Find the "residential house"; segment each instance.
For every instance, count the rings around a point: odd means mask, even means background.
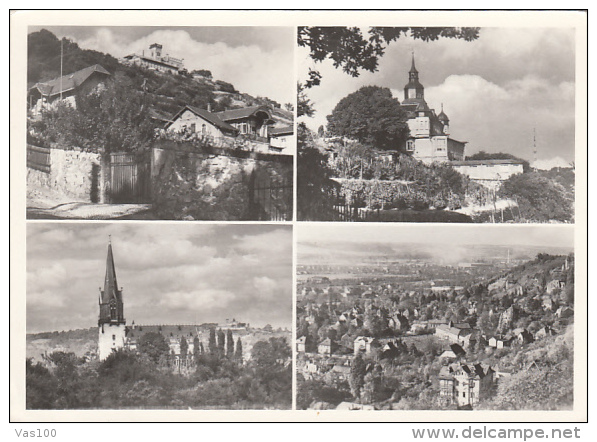
[[[371,337],[362,336],[358,336],[354,341],[354,356],[364,353],[369,356],[375,349],[379,348],[379,342],[375,338]]]
[[[531,343],[534,341],[533,335],[527,330],[523,328],[516,328],[509,333],[509,335],[512,339],[517,341],[521,344],[523,345]]]
[[[96,90],[100,90],[111,74],[99,64],[95,64],[86,68],[46,82],[37,83],[28,90],[28,107],[33,116],[37,116],[44,110],[53,109],[59,103],[65,103],[74,107],[76,106],[75,97],[78,94],[86,94]]]
[[[228,138],[232,139],[237,136],[238,132],[236,128],[222,120],[213,113],[207,110],[187,105],[176,114],[172,118],[170,122],[166,124],[165,129],[167,132],[186,133],[210,140],[216,145],[224,143],[224,139]]]
[[[318,346],[318,354],[331,356],[335,348],[334,342],[329,338],[326,338],[326,339],[319,343]]]
[[[441,368],[438,376],[440,384],[440,400],[446,405],[450,405],[454,404],[460,407],[476,407],[480,401],[490,396],[492,390],[494,375],[493,369],[489,366],[485,366],[481,364],[476,364],[472,365],[455,363]]]

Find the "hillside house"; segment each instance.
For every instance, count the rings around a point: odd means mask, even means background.
[[[435,328],[435,335],[440,339],[446,340],[453,343],[468,347],[475,339],[473,331],[468,323],[462,323],[458,324],[450,322],[449,324],[441,324]]]
[[[490,396],[494,378],[494,370],[489,366],[484,366],[480,364],[468,365],[470,364],[452,364],[443,367],[440,371],[438,377],[440,384],[440,401],[446,405],[450,405],[454,404],[460,407],[468,406],[473,407],[477,406],[480,401]]]
[[[512,337],[508,337],[496,336],[498,337],[493,337],[489,338],[488,342],[488,346],[493,348],[500,349],[510,346],[512,341]]]
[[[318,354],[323,355],[331,356],[335,348],[334,342],[329,338],[326,338],[326,339],[319,343],[318,346]]]
[[[210,139],[217,143],[226,137],[233,138],[238,134],[238,130],[231,125],[223,121],[208,110],[198,108],[187,105],[172,117],[171,121],[166,124],[165,129],[168,132],[196,134],[202,138]]]
[[[523,345],[531,343],[535,340],[534,339],[533,335],[527,330],[522,328],[516,328],[510,332],[508,336],[513,340],[517,340],[516,341]]]
[[[256,140],[264,143],[268,143],[268,129],[275,124],[272,112],[270,108],[266,106],[253,106],[244,108],[228,110],[215,113],[218,118],[236,128],[239,134],[254,138]]]
[[[98,63],[83,69],[46,82],[37,83],[28,90],[28,108],[33,116],[37,116],[44,110],[50,110],[55,108],[58,103],[65,103],[74,107],[76,106],[75,97],[78,94],[87,94],[93,91],[102,89],[106,80],[112,75]]]
[[[547,294],[551,294],[554,290],[559,289],[559,290],[564,289],[566,284],[565,280],[557,279],[553,279],[546,284],[546,290]]]
[[[354,341],[354,354],[355,356],[359,354],[366,353],[364,354],[369,355],[380,346],[378,342],[375,338],[371,337],[362,336],[358,336]]]

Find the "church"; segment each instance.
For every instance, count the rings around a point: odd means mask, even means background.
[[[198,325],[190,324],[136,325],[134,320],[128,327],[124,315],[123,289],[118,286],[111,240],[109,240],[108,246],[104,284],[104,289],[100,288],[98,330],[98,357],[100,361],[104,360],[114,351],[121,349],[137,351],[140,338],[149,333],[158,333],[164,336],[170,350],[170,362],[173,368],[180,371],[185,370],[193,365],[193,355],[205,353],[203,342],[206,341],[212,329],[217,329],[221,331],[233,331],[236,336],[235,349],[239,344],[241,337],[249,328],[249,324],[226,320],[226,324],[206,323]],[[243,349],[244,358],[245,350],[250,350],[250,345]],[[182,350],[184,340],[186,351]],[[198,347],[195,352],[196,343]]]
[[[449,137],[449,119],[442,107],[441,111],[438,116],[434,109],[429,108],[424,96],[424,87],[419,80],[419,73],[415,65],[414,52],[413,54],[408,83],[404,87],[404,99],[400,106],[408,118],[407,122],[410,133],[404,147],[405,152],[426,164],[430,164],[434,162],[463,161],[465,157],[465,142],[458,141]]]

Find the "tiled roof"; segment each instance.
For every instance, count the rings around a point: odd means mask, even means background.
[[[108,76],[111,74],[101,65],[97,64],[64,76],[42,83],[35,84],[32,88],[37,88],[42,95],[53,96],[69,91],[78,87],[86,81],[89,77],[95,73],[99,73]]]
[[[266,106],[253,106],[251,107],[223,111],[214,114],[223,121],[231,121],[244,118],[247,118],[253,115],[259,111],[267,112],[269,118],[271,118],[271,113],[270,109]]]
[[[269,134],[273,136],[286,135],[290,135],[294,133],[294,129],[293,126],[285,126],[281,127],[276,127],[269,129]]]

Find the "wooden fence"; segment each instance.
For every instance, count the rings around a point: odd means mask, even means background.
[[[51,167],[50,153],[51,149],[46,147],[41,147],[27,144],[27,167],[36,170],[46,173],[50,173]]]

